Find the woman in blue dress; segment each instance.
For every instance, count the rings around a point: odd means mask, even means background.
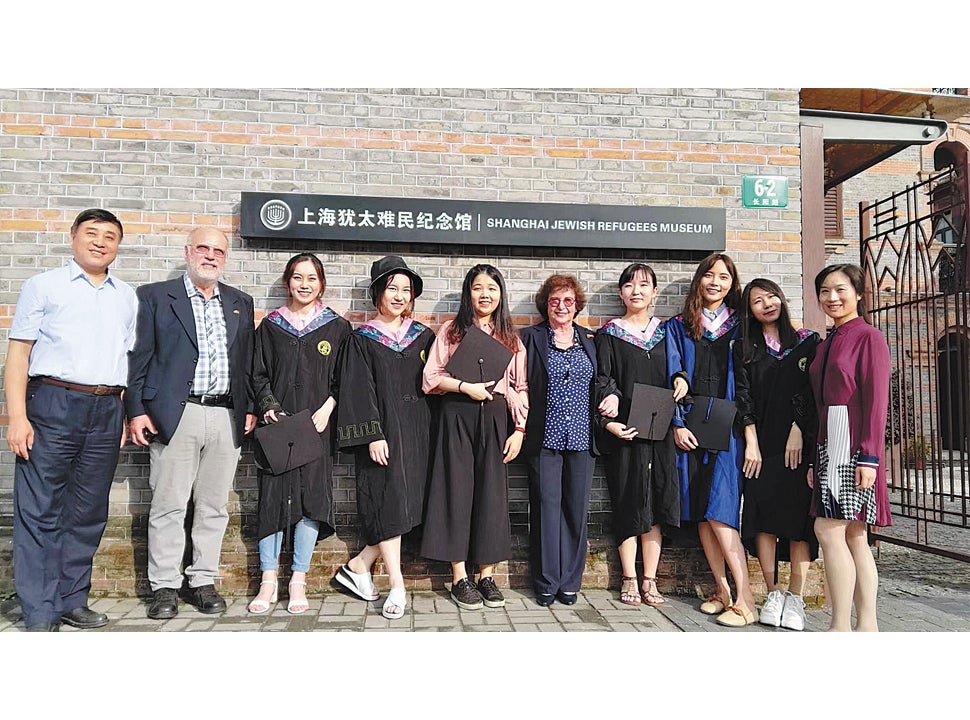
[[[718,590],[700,607],[701,612],[717,616],[718,623],[731,627],[741,627],[758,621],[758,616],[749,584],[745,552],[740,538],[741,444],[736,428],[731,430],[728,450],[721,451],[700,447],[697,438],[685,424],[683,409],[679,408],[674,417],[674,439],[677,446],[677,470],[680,481],[682,521],[697,523],[697,531]],[[735,400],[735,389],[732,347],[739,335],[740,319],[736,312],[742,298],[736,267],[727,255],[714,253],[702,260],[694,274],[682,313],[668,321],[668,373],[672,380],[679,375],[688,381],[691,395]],[[737,589],[737,601],[733,602],[725,566],[730,569]]]

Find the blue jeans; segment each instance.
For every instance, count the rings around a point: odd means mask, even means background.
[[[294,527],[293,553],[291,571],[304,573],[308,572],[312,553],[318,536],[319,522],[303,517]],[[283,533],[281,531],[263,538],[258,543],[261,571],[271,571],[278,570]]]

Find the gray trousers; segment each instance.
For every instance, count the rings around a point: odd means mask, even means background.
[[[192,547],[192,564],[184,570],[190,587],[213,584],[218,572],[222,541],[228,522],[228,497],[240,455],[240,447],[234,445],[231,410],[187,403],[179,424],[169,443],[152,442],[150,449],[151,466],[150,485],[152,491],[148,535],[148,577],[153,591],[163,588],[180,588],[182,584],[181,564],[185,549],[184,521],[190,497],[195,504],[191,529]]]

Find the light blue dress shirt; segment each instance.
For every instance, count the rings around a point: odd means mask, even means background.
[[[133,344],[137,301],[134,291],[128,284],[110,274],[97,288],[73,259],[66,265],[29,278],[22,286],[9,336],[13,339],[35,342],[30,353],[28,372],[29,377],[46,376],[80,384],[125,386],[127,382],[127,353]]]

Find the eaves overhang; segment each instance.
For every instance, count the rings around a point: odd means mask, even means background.
[[[948,121],[970,115],[970,97],[872,88],[803,88],[800,93],[802,123],[821,126],[823,130],[825,161],[825,190],[833,187],[913,145],[931,143],[941,138],[946,131]]]

